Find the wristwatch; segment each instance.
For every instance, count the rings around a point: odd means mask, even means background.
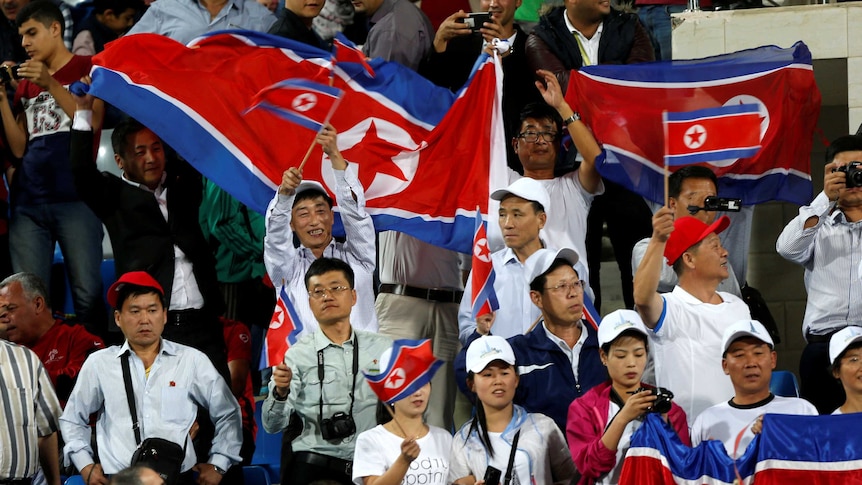
[[[563,120],[564,127],[565,126],[567,126],[575,121],[580,120],[581,118],[580,114],[578,112],[574,112],[571,116]]]
[[[224,470],[214,464],[212,465],[214,470],[221,475],[225,475],[226,474],[226,470]]]

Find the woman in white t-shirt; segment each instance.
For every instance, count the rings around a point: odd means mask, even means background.
[[[829,353],[833,376],[841,382],[845,392],[846,398],[845,403],[834,411],[833,415],[862,412],[862,382],[859,378],[860,371],[862,371],[862,328],[855,326],[849,326],[837,332],[830,338]]]
[[[355,447],[352,474],[353,482],[358,485],[377,485],[414,484],[447,485],[449,466],[449,452],[453,438],[450,433],[440,428],[427,425],[424,421],[424,416],[431,390],[429,382],[407,397],[395,402],[390,408],[398,422],[391,420],[359,434]],[[387,349],[380,359],[380,369],[386,368],[391,354],[391,349]],[[390,414],[382,409],[379,418]]]
[[[467,350],[466,361],[468,385],[477,396],[475,418],[466,423],[455,436],[451,449],[449,481],[461,485],[482,484],[491,466],[497,470],[500,485],[532,485],[569,484],[575,474],[575,469],[563,434],[550,417],[536,413],[527,413],[525,409],[513,403],[518,380],[514,354],[508,342],[500,336],[483,336],[473,341]]]

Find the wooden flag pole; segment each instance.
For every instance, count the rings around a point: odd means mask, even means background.
[[[669,149],[668,136],[667,109],[662,112],[664,143],[664,206],[669,208],[669,176],[668,155]]]
[[[391,416],[396,425],[402,433],[406,439],[410,439],[410,438],[396,417],[393,408],[388,404],[384,402],[384,406],[387,410]]]

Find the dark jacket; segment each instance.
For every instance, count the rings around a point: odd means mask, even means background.
[[[530,333],[523,335],[517,335],[507,339],[513,349],[520,378],[514,401],[532,413],[541,413],[553,419],[560,429],[565,433],[569,406],[574,400],[608,379],[607,370],[600,361],[597,333],[585,320],[582,328],[587,331],[587,338],[581,350],[578,365],[578,380],[571,371],[571,363],[565,353],[547,337],[541,320]],[[466,349],[473,340],[481,336],[475,331],[456,358],[455,369],[457,383],[464,394],[471,395],[466,386]]]
[[[192,262],[194,275],[205,302],[205,309],[213,316],[221,315],[225,304],[218,288],[213,256],[202,233],[198,220],[198,212],[202,197],[202,183],[200,175],[185,163],[174,160],[169,161],[165,184],[167,190],[168,221],[164,219],[153,193],[132,185],[112,174],[99,172],[93,160],[93,132],[72,130],[70,155],[73,178],[79,196],[104,223],[111,239],[117,276],[130,271],[146,270],[161,284],[169,301],[171,295],[174,273],[174,245],[178,246]]]
[[[549,70],[555,74],[560,82],[564,93],[566,92],[570,71],[581,68],[583,64],[578,43],[574,36],[567,28],[564,17],[565,7],[558,7],[540,18],[539,23],[527,40],[526,53],[531,72],[541,69]],[[624,13],[611,9],[610,14],[604,19],[603,30],[599,43],[598,64],[628,64],[655,60],[653,47],[647,32],[640,23],[636,14]]]
[[[329,50],[330,46],[319,37],[313,30],[308,28],[296,14],[287,9],[283,9],[279,15],[278,20],[273,24],[268,33],[280,36],[322,49]]]
[[[75,38],[81,31],[89,31],[93,39],[94,49],[96,53],[102,52],[106,44],[118,38],[116,33],[97,20],[95,12],[93,12],[82,21],[79,25],[75,24]]]

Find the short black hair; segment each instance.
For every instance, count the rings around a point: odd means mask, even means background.
[[[694,178],[701,179],[709,179],[717,189],[718,187],[718,181],[717,177],[713,171],[706,167],[694,165],[688,165],[677,170],[669,176],[668,183],[668,196],[675,199],[679,197],[682,188],[683,180]]]
[[[858,135],[846,135],[838,138],[833,141],[832,142],[827,149],[825,156],[825,164],[831,163],[834,160],[835,156],[842,152],[851,151],[862,151],[862,136]]]
[[[113,475],[110,481],[110,485],[144,485],[140,477],[140,476],[144,469],[144,466],[130,466]]]
[[[305,275],[305,285],[307,290],[309,290],[309,282],[311,277],[318,276],[333,271],[341,271],[347,280],[350,287],[354,289],[355,283],[355,279],[354,272],[350,265],[343,260],[335,258],[322,257],[315,260],[310,266]]]
[[[563,121],[556,109],[544,102],[531,102],[524,106],[520,112],[517,126],[513,127],[512,132],[516,134],[520,133],[520,129],[524,122],[530,118],[538,120],[549,119],[555,124],[556,128],[555,130],[556,138],[555,142],[559,142],[561,138],[562,126]]]
[[[571,263],[567,260],[562,258],[556,258],[547,270],[539,276],[534,279],[530,284],[530,290],[532,291],[543,292],[547,279],[547,275],[557,269],[557,268],[565,266],[572,267]],[[575,270],[575,271],[577,275],[577,270]]]
[[[307,200],[312,200],[322,196],[324,200],[328,205],[330,209],[333,207],[333,200],[327,193],[315,188],[311,188],[303,191],[296,196],[293,202],[293,207],[295,207],[299,202]]]
[[[691,246],[682,252],[677,259],[672,265],[673,270],[677,276],[680,276],[684,268],[683,255],[690,250],[698,248],[705,238]]]
[[[641,341],[644,345],[648,354],[649,352],[649,345],[648,338],[642,333],[638,331],[634,330],[625,330],[610,342],[608,342],[602,345],[601,349],[606,355],[609,354],[611,345],[619,339],[623,337],[630,337],[635,338]]]
[[[49,0],[35,0],[24,6],[18,13],[16,17],[16,24],[19,28],[25,23],[30,20],[34,20],[42,24],[46,27],[50,27],[53,22],[58,22],[61,30],[61,37],[63,36],[65,28],[65,21],[62,12],[59,7]]]
[[[148,128],[138,121],[130,117],[126,117],[116,125],[111,136],[111,142],[114,153],[124,159],[130,144],[129,137]]]
[[[102,14],[107,10],[111,10],[117,17],[123,13],[128,9],[131,9],[137,12],[143,11],[145,6],[142,0],[94,0],[93,5],[93,12],[97,14]]]
[[[166,297],[155,288],[146,286],[141,286],[127,283],[120,286],[120,287],[117,293],[116,308],[117,312],[122,310],[125,300],[131,297],[152,294],[156,294],[162,307],[167,308]]]

